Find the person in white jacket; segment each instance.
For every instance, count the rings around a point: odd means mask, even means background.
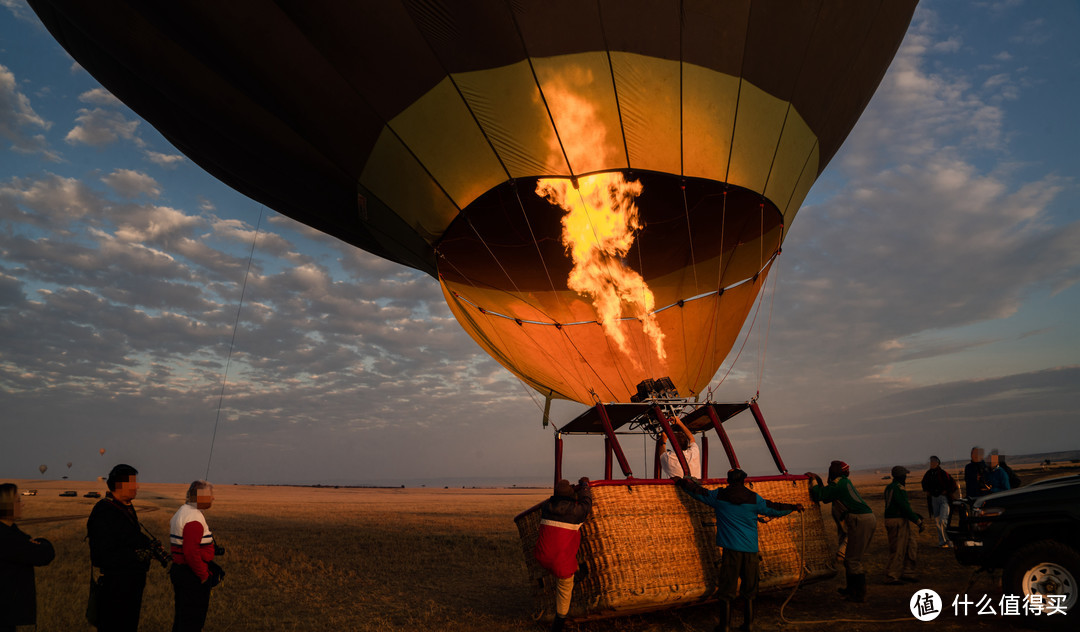
[[[173,564],[170,570],[170,578],[174,588],[175,602],[173,632],[197,632],[202,630],[208,610],[211,589],[220,582],[225,572],[213,561],[218,548],[202,511],[211,507],[214,499],[212,485],[203,479],[191,482],[187,494],[187,502],[177,510],[170,522],[170,540]]]

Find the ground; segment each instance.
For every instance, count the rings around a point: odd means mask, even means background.
[[[228,573],[224,584],[214,591],[206,630],[232,632],[278,630],[481,630],[487,632],[543,629],[531,619],[532,598],[513,516],[548,496],[547,489],[347,489],[217,485],[215,505],[205,513],[226,553],[221,563]],[[951,550],[933,548],[930,530],[920,536],[919,583],[902,586],[883,585],[887,546],[882,519],[884,474],[866,472],[853,477],[880,519],[867,560],[870,569],[868,602],[851,605],[837,597],[840,578],[759,596],[757,630],[908,630],[914,625],[949,631],[1021,629],[1015,617],[987,614],[953,615],[953,597],[966,594],[973,603],[988,594],[995,604],[1000,597],[1000,575],[977,574],[956,562]],[[105,491],[103,482],[22,480],[19,489],[37,488],[39,495],[24,498],[23,531],[52,540],[57,549],[57,560],[37,571],[39,628],[41,632],[91,630],[83,618],[89,573],[84,521],[96,500],[81,497],[87,490]],[[706,604],[669,611],[580,623],[574,627],[583,632],[615,631],[712,630],[714,606]],[[169,518],[182,501],[186,485],[144,483],[135,502],[145,526],[166,542]],[[149,575],[140,629],[149,632],[169,630],[173,596],[164,570],[155,565]],[[916,590],[930,588],[944,599],[944,612],[933,622],[919,623],[910,614],[907,604]],[[1047,472],[1035,466],[1017,468],[1025,480],[1080,471],[1080,465],[1060,465]],[[62,498],[57,495],[68,488],[78,491],[78,498]],[[917,511],[921,494],[912,493]]]

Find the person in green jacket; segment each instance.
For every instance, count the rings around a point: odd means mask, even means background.
[[[914,575],[917,559],[917,538],[915,530],[911,528],[912,524],[916,525],[920,534],[923,530],[923,518],[911,508],[905,485],[909,470],[902,466],[898,465],[892,468],[892,481],[885,489],[885,507],[884,516],[889,545],[890,556],[886,569],[886,584],[897,585],[905,581],[914,582],[918,581]]]
[[[850,470],[848,465],[841,461],[836,460],[831,462],[829,469],[829,482],[824,486],[821,479],[816,473],[807,472],[806,476],[811,479],[809,491],[812,499],[817,502],[829,502],[839,504],[841,509],[840,513],[847,532],[847,545],[844,561],[846,576],[846,587],[840,590],[847,600],[864,603],[866,596],[866,573],[862,563],[862,557],[869,544],[876,526],[876,518],[868,504],[863,500],[849,478]]]

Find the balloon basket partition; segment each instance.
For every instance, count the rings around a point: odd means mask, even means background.
[[[593,504],[591,513],[580,529],[581,543],[569,618],[576,619],[602,618],[715,601],[722,549],[715,544],[716,524],[714,509],[693,499],[666,478],[611,480],[609,466],[605,480],[591,481]],[[807,477],[787,475],[755,404],[755,416],[782,474],[747,478],[747,485],[764,498],[779,503],[802,503],[807,510],[759,523],[760,591],[787,589],[801,583],[835,576],[835,546],[830,546],[819,506],[810,499]],[[555,614],[554,576],[537,562],[533,555],[542,515],[538,504],[515,517],[534,598],[537,619],[550,620]],[[606,424],[615,446],[606,452],[620,452],[613,429],[619,426],[618,413],[600,416],[614,421]],[[719,423],[715,424],[734,468],[739,465]],[[714,489],[726,485],[726,479],[703,479],[703,487]],[[699,422],[686,424],[696,433],[706,413],[698,411]],[[579,418],[562,429],[581,429]],[[561,433],[557,440],[557,455],[561,450]]]

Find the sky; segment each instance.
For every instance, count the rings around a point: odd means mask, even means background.
[[[94,479],[120,461],[137,466],[144,481],[183,482],[205,477],[220,483],[425,484],[546,484],[553,474],[553,430],[542,426],[542,399],[483,352],[454,321],[434,279],[324,236],[242,196],[205,173],[102,87],[53,40],[23,0],[0,0],[0,478],[39,478],[38,465],[49,465],[44,478]],[[857,468],[923,463],[930,454],[962,460],[974,444],[1018,455],[1080,448],[1080,156],[1080,123],[1080,5],[1072,2],[959,2],[924,0],[876,95],[794,220],[755,317],[712,382],[717,401],[743,401],[756,396],[789,470],[823,472],[833,458]],[[751,417],[727,423],[742,464],[752,476],[776,473]],[[567,437],[564,475],[601,477],[604,445],[599,437]],[[637,476],[652,471],[643,437],[626,437],[624,445]],[[554,402],[551,420],[560,426],[584,409],[579,403]],[[715,441],[713,472],[728,469]]]

